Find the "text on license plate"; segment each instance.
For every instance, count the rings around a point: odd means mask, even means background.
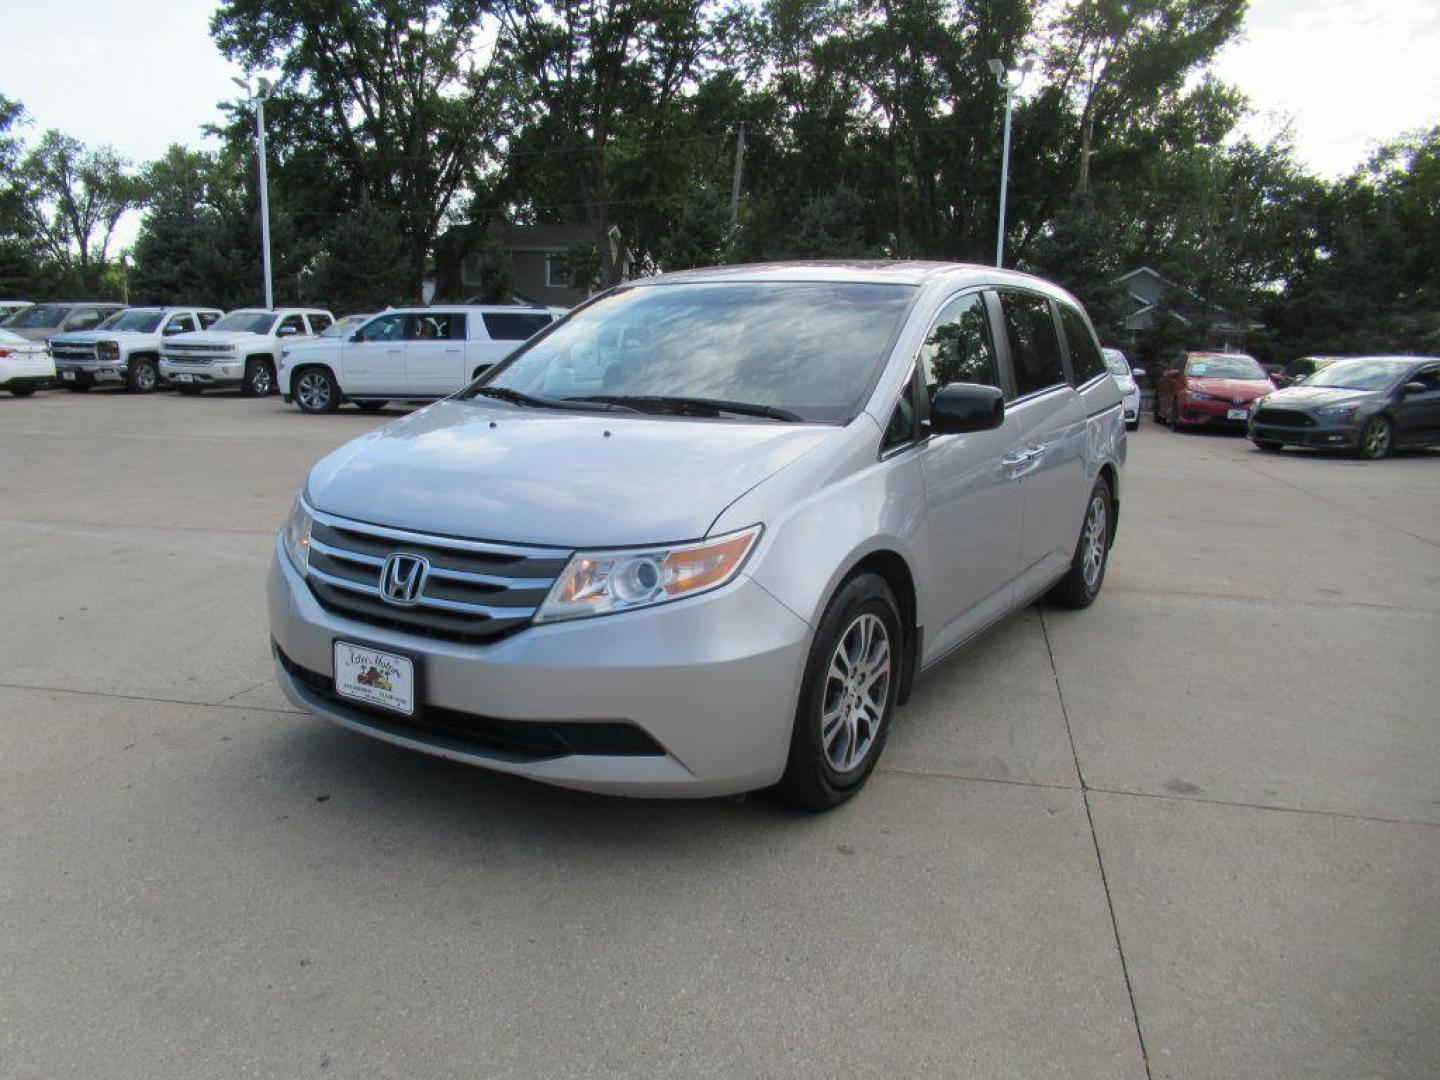
[[[1243,408],[1230,408],[1227,413],[1227,418],[1231,420],[1247,420],[1249,416],[1248,410]]]
[[[336,692],[342,696],[407,715],[413,715],[415,707],[414,661],[407,657],[361,645],[336,640],[334,644],[334,681]]]
[[[170,379],[178,383],[189,383],[193,381],[193,375],[181,373],[177,373],[169,376]]]

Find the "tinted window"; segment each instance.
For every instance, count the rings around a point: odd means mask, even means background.
[[[528,313],[485,313],[482,317],[488,336],[494,340],[510,340],[519,341],[527,339],[551,324],[552,320],[550,314]]]
[[[641,410],[655,397],[708,398],[781,408],[811,421],[834,422],[852,418],[869,392],[915,289],[909,286],[843,282],[736,282],[627,287],[604,297],[515,352],[487,384],[547,397],[611,396],[628,398]]]
[[[332,325],[333,321],[330,316],[323,313],[311,313],[308,317],[312,333],[318,334],[327,329]]]
[[[380,316],[367,323],[357,335],[362,341],[372,342],[395,341],[404,340],[407,316],[401,313]]]
[[[412,340],[463,340],[465,336],[465,317],[462,313],[444,312],[426,312],[413,315],[409,335]]]
[[[173,317],[166,326],[164,333],[175,334],[196,330],[192,317],[188,314],[180,314]]]
[[[224,316],[213,324],[210,328],[218,332],[246,332],[258,334],[268,334],[277,317],[272,313],[260,311],[236,311]]]
[[[198,314],[200,323],[202,329],[208,329],[222,316],[217,312],[202,312]]]
[[[304,335],[306,331],[303,318],[299,315],[291,315],[284,318],[277,331],[278,334]]]
[[[974,293],[949,302],[943,309],[919,353],[920,368],[928,391],[932,399],[940,388],[951,383],[975,383],[993,386],[999,386],[997,365],[982,293]]]
[[[1009,339],[1016,383],[1017,396],[1024,396],[1064,382],[1065,377],[1049,301],[1043,297],[1024,293],[1002,292],[1002,299],[1005,324]]]
[[[67,322],[66,329],[72,331],[88,330],[98,326],[103,320],[106,315],[99,310],[92,308],[79,308]]]
[[[1061,303],[1059,307],[1069,352],[1075,384],[1080,385],[1106,372],[1106,366],[1102,353],[1081,313],[1067,304]]]
[[[34,329],[58,327],[70,309],[61,305],[50,305],[40,304],[25,310],[7,322],[10,327]]]

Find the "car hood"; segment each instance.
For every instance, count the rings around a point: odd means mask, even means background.
[[[1272,383],[1250,380],[1192,377],[1188,381],[1187,386],[1190,390],[1232,398],[1241,398],[1249,400],[1272,393],[1275,389]]]
[[[1301,409],[1308,409],[1323,406],[1361,404],[1377,401],[1383,396],[1382,392],[1342,388],[1311,386],[1293,386],[1277,391],[1268,397],[1266,403],[1271,406]]]
[[[195,331],[179,334],[166,339],[166,343],[173,345],[196,344],[225,345],[237,345],[241,344],[252,345],[258,342],[269,342],[270,336],[241,331]]]
[[[836,426],[602,414],[530,409],[474,399],[442,401],[346,444],[313,467],[306,492],[314,509],[375,524],[470,538],[575,548],[657,544],[703,537],[719,514],[738,497],[802,456],[838,439],[844,430]]]

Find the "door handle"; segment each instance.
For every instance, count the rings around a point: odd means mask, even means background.
[[[1043,446],[1030,446],[1021,450],[1013,452],[1001,459],[1001,464],[1013,476],[1018,477],[1038,467],[1045,452]]]
[[[459,348],[448,348],[443,351],[447,354],[460,354],[463,350]]]

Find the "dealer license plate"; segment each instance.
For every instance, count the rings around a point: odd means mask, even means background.
[[[178,383],[189,383],[193,381],[193,376],[189,374],[177,373],[168,376],[169,380]]]
[[[1249,410],[1241,408],[1233,408],[1228,410],[1227,415],[1227,419],[1232,420],[1247,420],[1249,417]]]
[[[75,372],[71,371],[65,371],[61,373],[61,378],[66,381],[74,381],[76,377]]]
[[[336,692],[341,696],[406,715],[413,715],[415,708],[415,682],[413,661],[409,657],[337,640],[334,644],[334,680]]]

